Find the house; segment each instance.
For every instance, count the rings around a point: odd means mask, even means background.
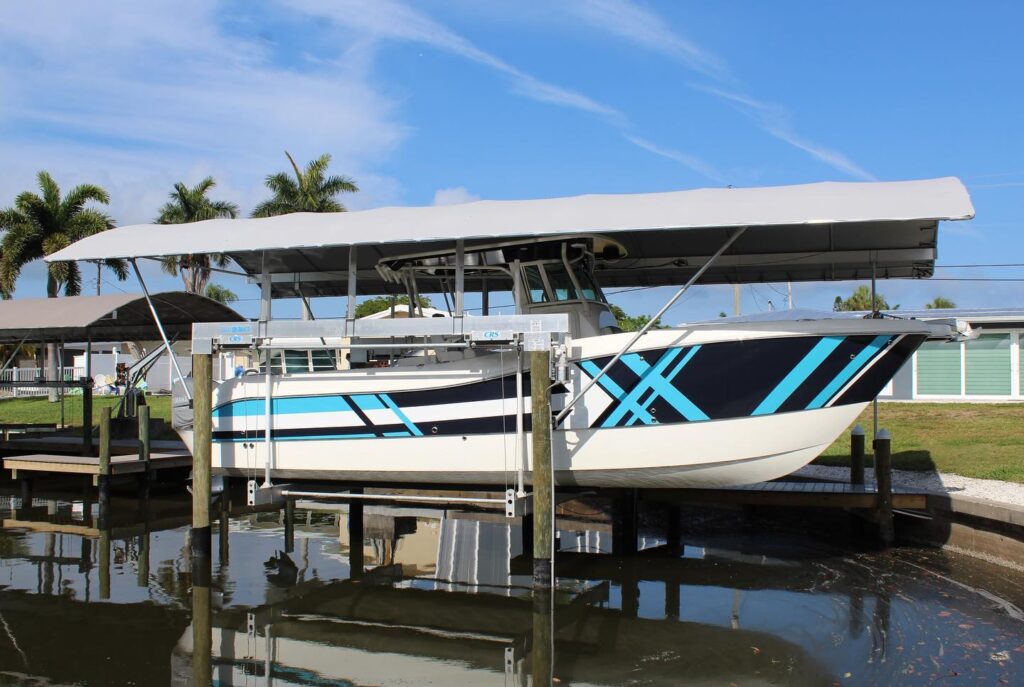
[[[919,311],[889,311],[890,315],[923,319],[943,319],[954,318],[968,322],[979,335],[975,338],[959,342],[927,341],[899,372],[879,396],[879,400],[956,401],[995,402],[1024,400],[1024,374],[1021,363],[1021,344],[1024,337],[1024,309],[936,309]]]

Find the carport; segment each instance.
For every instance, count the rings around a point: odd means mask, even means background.
[[[92,343],[98,341],[121,341],[158,340],[164,343],[139,360],[136,367],[153,363],[167,350],[178,378],[183,377],[170,347],[174,342],[190,339],[194,322],[244,321],[243,317],[228,306],[200,295],[177,291],[148,295],[118,294],[56,298],[35,298],[0,301],[0,344],[14,344],[13,350],[0,364],[0,389],[21,386],[53,388],[63,403],[65,391],[70,388],[82,389],[82,451],[88,453],[92,452],[92,377],[90,365]],[[50,348],[45,373],[32,380],[8,380],[6,373],[24,344],[36,344]],[[57,359],[63,359],[63,346],[72,343],[85,344],[86,369],[83,376],[68,378],[64,372],[58,373]],[[130,404],[122,404],[122,411],[131,414]]]

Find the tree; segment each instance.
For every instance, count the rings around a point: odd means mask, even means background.
[[[214,283],[206,284],[204,295],[208,298],[224,304],[232,303],[238,301],[238,296],[230,289]]]
[[[266,177],[265,184],[273,194],[271,198],[257,205],[252,213],[252,217],[267,217],[300,212],[342,212],[347,209],[335,197],[342,193],[353,193],[359,190],[355,181],[349,177],[336,175],[325,176],[331,159],[330,154],[325,154],[307,164],[305,170],[301,170],[289,153],[284,151],[294,171],[294,178],[286,172],[280,172]]]
[[[391,305],[391,297],[387,296],[377,296],[365,300],[357,304],[355,311],[355,316],[357,319],[390,309]],[[433,307],[430,299],[424,296],[418,296],[419,306],[423,308]],[[398,296],[395,300],[396,305],[403,305],[408,306],[410,302],[408,296]]]
[[[36,176],[42,196],[27,190],[16,197],[14,206],[0,211],[0,230],[7,230],[0,245],[0,290],[7,298],[14,292],[19,275],[25,265],[62,249],[77,241],[110,229],[114,221],[99,210],[85,206],[91,202],[109,205],[109,196],[105,190],[96,185],[84,184],[75,187],[62,197],[60,187],[46,171],[40,171]],[[57,298],[62,290],[67,297],[80,295],[82,279],[78,263],[61,261],[47,264],[47,298]],[[47,377],[52,380],[58,378],[56,345],[51,343],[46,346]],[[121,281],[127,279],[127,266],[124,260],[108,259],[101,262]],[[49,400],[54,403],[57,399],[57,389],[50,389]]]
[[[891,307],[883,296],[877,293],[875,295],[875,307],[873,308],[871,304],[871,291],[868,286],[862,285],[856,288],[852,295],[845,300],[838,296],[835,299],[833,306],[833,311],[861,311],[884,310],[894,310],[899,308],[899,304]]]
[[[627,315],[621,307],[613,304],[609,304],[610,309],[617,321],[621,331],[628,332],[638,331],[650,321],[651,315],[639,315],[633,316]],[[651,328],[658,329],[665,328],[658,320]]]
[[[191,188],[180,182],[176,183],[173,190],[169,195],[170,199],[161,209],[156,222],[160,224],[182,224],[217,218],[236,218],[239,208],[232,202],[211,200],[207,194],[217,185],[213,177],[207,177]],[[229,260],[224,254],[186,254],[188,255],[168,256],[161,261],[164,271],[172,275],[181,275],[186,292],[203,294],[211,275],[212,265],[223,268],[228,264]]]
[[[933,301],[925,305],[925,309],[948,309],[957,308],[956,303],[949,299],[941,296],[936,296]]]
[[[46,171],[40,171],[37,176],[41,196],[28,190],[17,196],[14,206],[0,211],[0,229],[7,230],[0,245],[0,289],[9,298],[13,293],[22,268],[29,263],[62,249],[79,240],[112,228],[113,220],[101,211],[85,206],[90,202],[109,204],[109,196],[105,190],[96,185],[84,184],[75,187],[62,197],[60,187]],[[62,290],[65,296],[80,295],[82,278],[79,266],[74,262],[52,262],[47,265],[47,297],[58,297]],[[110,259],[103,262],[121,282],[128,277],[127,265],[124,260]]]

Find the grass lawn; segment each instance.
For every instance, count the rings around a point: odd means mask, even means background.
[[[61,418],[60,403],[50,403],[45,396],[41,398],[0,399],[0,423],[59,423]],[[68,425],[81,427],[82,423],[82,396],[67,396],[65,400],[65,418]],[[149,396],[147,402],[151,409],[151,417],[170,421],[170,396]],[[109,406],[115,414],[119,397],[111,396],[93,396],[93,427],[97,426],[100,416],[101,408]]]
[[[971,477],[1019,482],[1024,483],[1024,404],[912,403],[879,403],[879,427],[889,430],[893,435],[892,448],[894,468],[906,470],[935,470]],[[849,467],[849,432],[842,435],[814,464]],[[867,452],[871,453],[872,410],[870,404],[857,420],[867,431]],[[869,454],[868,465],[872,464]]]

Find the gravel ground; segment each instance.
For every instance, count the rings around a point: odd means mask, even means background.
[[[893,487],[983,499],[1024,508],[1024,484],[964,477],[958,475],[928,472],[893,470]],[[809,465],[792,474],[801,477],[849,482],[850,468]],[[865,471],[865,483],[874,486],[874,470],[868,467]]]

